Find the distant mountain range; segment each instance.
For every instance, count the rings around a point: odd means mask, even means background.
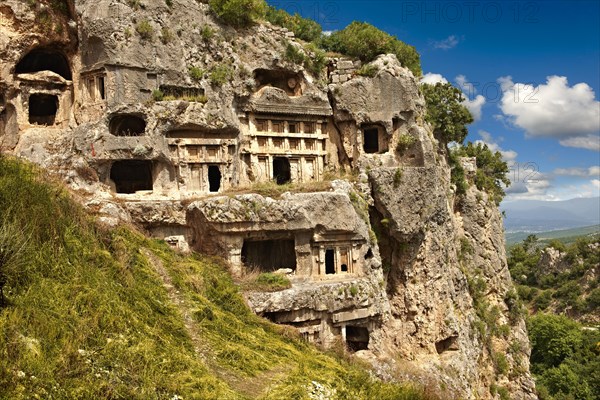
[[[600,224],[600,197],[592,198],[579,198],[563,201],[551,201],[521,200],[501,203],[500,209],[505,212],[506,216],[504,220],[504,224],[506,232],[541,232],[564,229],[568,229]]]

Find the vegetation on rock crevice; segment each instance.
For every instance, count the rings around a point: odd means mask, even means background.
[[[109,230],[97,226],[58,183],[49,184],[50,179],[37,168],[0,154],[0,283],[4,295],[0,310],[0,383],[3,398],[120,398],[141,399],[154,398],[217,399],[256,398],[275,399],[290,398],[305,399],[316,386],[328,388],[335,399],[428,399],[435,398],[410,385],[383,383],[372,377],[362,365],[353,365],[332,354],[325,354],[302,341],[295,330],[273,324],[254,315],[247,307],[222,262],[196,254],[185,256],[174,253],[164,242],[147,239],[128,228]]]
[[[474,144],[469,141],[466,145],[458,147],[454,152],[454,156],[467,157],[475,157],[477,169],[474,179],[474,183],[478,189],[484,191],[489,194],[491,200],[499,204],[505,195],[504,188],[510,185],[510,181],[507,177],[509,170],[507,163],[502,158],[502,154],[498,151],[494,152],[490,150],[487,144],[480,143]]]
[[[419,54],[414,47],[403,42],[397,38],[367,23],[355,21],[342,30],[327,35],[323,33],[322,28],[319,23],[311,19],[302,17],[297,13],[293,15],[284,10],[269,6],[265,0],[210,0],[209,5],[212,12],[224,22],[234,27],[243,28],[265,20],[275,25],[283,27],[294,33],[295,37],[313,44],[315,56],[312,62],[304,66],[317,76],[325,56],[323,50],[338,53],[369,62],[375,59],[379,54],[394,53],[402,65],[410,69],[415,76],[422,76]],[[301,65],[305,60],[298,55],[291,60]]]
[[[336,52],[348,55],[352,57],[358,58],[364,62],[368,62],[374,60],[379,54],[395,54],[401,64],[411,70],[415,76],[422,76],[419,54],[414,47],[407,44],[401,41],[395,37],[367,23],[355,21],[343,29],[335,32],[328,36],[322,36],[320,43],[321,47],[327,50]]]

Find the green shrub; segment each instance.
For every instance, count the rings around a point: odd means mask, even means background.
[[[404,156],[405,151],[409,149],[411,147],[417,142],[417,138],[409,134],[400,134],[396,148],[396,149],[402,157],[403,154]]]
[[[461,262],[465,261],[468,255],[473,255],[474,251],[473,246],[472,247],[470,240],[465,237],[461,237],[460,240],[460,247],[458,257]]]
[[[550,290],[545,290],[540,293],[534,298],[533,302],[535,306],[538,310],[544,310],[549,306],[552,301],[552,291]]]
[[[402,42],[395,37],[390,35],[367,23],[354,21],[344,29],[333,33],[329,36],[322,36],[320,44],[324,49],[337,52],[361,59],[364,62],[369,62],[375,59],[378,55],[389,53],[395,54],[402,65],[410,69],[416,77],[422,74],[419,55],[414,47],[406,44]]]
[[[159,89],[154,89],[152,92],[152,97],[154,101],[163,101],[164,97],[164,93]]]
[[[318,48],[313,44],[305,45],[305,49],[310,55],[304,59],[304,65],[307,70],[314,76],[319,77],[322,73],[328,62],[328,59],[324,51]]]
[[[136,30],[142,39],[147,40],[151,39],[153,35],[154,30],[152,26],[148,20],[146,19],[145,19],[141,21],[136,25]]]
[[[210,0],[209,2],[210,10],[220,19],[224,22],[232,26],[241,28],[250,26],[265,17],[267,6],[265,0]]]
[[[273,24],[283,27],[293,32],[297,38],[310,42],[317,40],[321,36],[322,28],[316,21],[302,17],[297,13],[292,16],[289,13],[282,9],[278,9],[268,5],[266,13],[266,19]]]
[[[356,74],[360,76],[371,77],[375,77],[378,71],[378,67],[376,65],[370,64],[364,64],[360,69],[356,71]]]
[[[302,51],[297,47],[290,43],[287,43],[284,55],[284,59],[292,63],[298,64],[302,64],[306,61],[306,57]]]
[[[189,75],[193,80],[198,81],[202,80],[204,76],[205,72],[204,70],[198,67],[192,66],[190,66],[188,70],[189,74]]]
[[[505,355],[504,354],[499,352],[495,352],[493,357],[494,363],[495,368],[498,374],[503,375],[507,375],[507,374],[509,370],[509,365]]]
[[[600,288],[594,288],[590,293],[586,299],[586,306],[591,310],[595,309],[599,307],[600,307]]]
[[[465,194],[468,188],[468,184],[465,177],[464,170],[459,160],[459,156],[457,151],[451,150],[449,153],[449,157],[448,161],[451,168],[451,183],[456,186],[456,195],[460,196]]]
[[[516,324],[524,317],[526,313],[521,302],[517,293],[518,292],[514,290],[509,290],[505,296],[504,301],[508,308],[509,314],[509,320],[512,325]]]
[[[511,400],[510,394],[507,388],[505,387],[499,387],[497,390],[500,400]]]
[[[166,44],[172,41],[174,37],[173,33],[171,32],[169,28],[164,27],[162,28],[161,29],[161,34],[160,39],[163,44]]]
[[[581,294],[582,294],[582,290],[579,283],[575,281],[568,281],[561,286],[554,292],[553,297],[559,299],[563,301],[565,305],[569,306],[573,306],[576,302]]]
[[[402,170],[401,168],[397,168],[394,174],[393,180],[393,184],[394,188],[398,188],[400,186],[402,178]]]
[[[207,42],[211,40],[215,35],[215,32],[213,28],[212,29],[209,25],[205,25],[201,28],[200,33],[201,37],[203,41]]]
[[[233,73],[230,66],[225,64],[221,64],[212,68],[209,74],[209,77],[211,84],[221,86],[228,82],[231,78]]]

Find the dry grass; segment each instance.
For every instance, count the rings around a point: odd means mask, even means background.
[[[266,197],[270,197],[276,199],[280,198],[282,194],[287,192],[294,193],[307,193],[331,191],[331,181],[317,181],[301,183],[291,183],[279,185],[272,181],[264,182],[256,183],[250,186],[229,189],[222,194],[233,196],[244,194],[258,194]]]

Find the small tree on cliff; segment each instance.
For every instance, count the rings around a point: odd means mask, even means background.
[[[492,152],[486,144],[480,143],[475,144],[468,142],[466,146],[462,146],[456,150],[458,156],[472,157],[476,157],[477,170],[474,181],[478,189],[487,192],[495,203],[498,205],[505,195],[504,188],[511,184],[507,176],[509,169],[507,163],[503,160],[500,151]]]
[[[468,133],[466,125],[473,123],[473,118],[468,109],[462,103],[465,99],[461,90],[453,86],[449,83],[436,83],[435,85],[425,84],[421,86],[426,101],[427,109],[426,119],[433,127],[435,136],[445,144],[453,141],[462,144]]]

